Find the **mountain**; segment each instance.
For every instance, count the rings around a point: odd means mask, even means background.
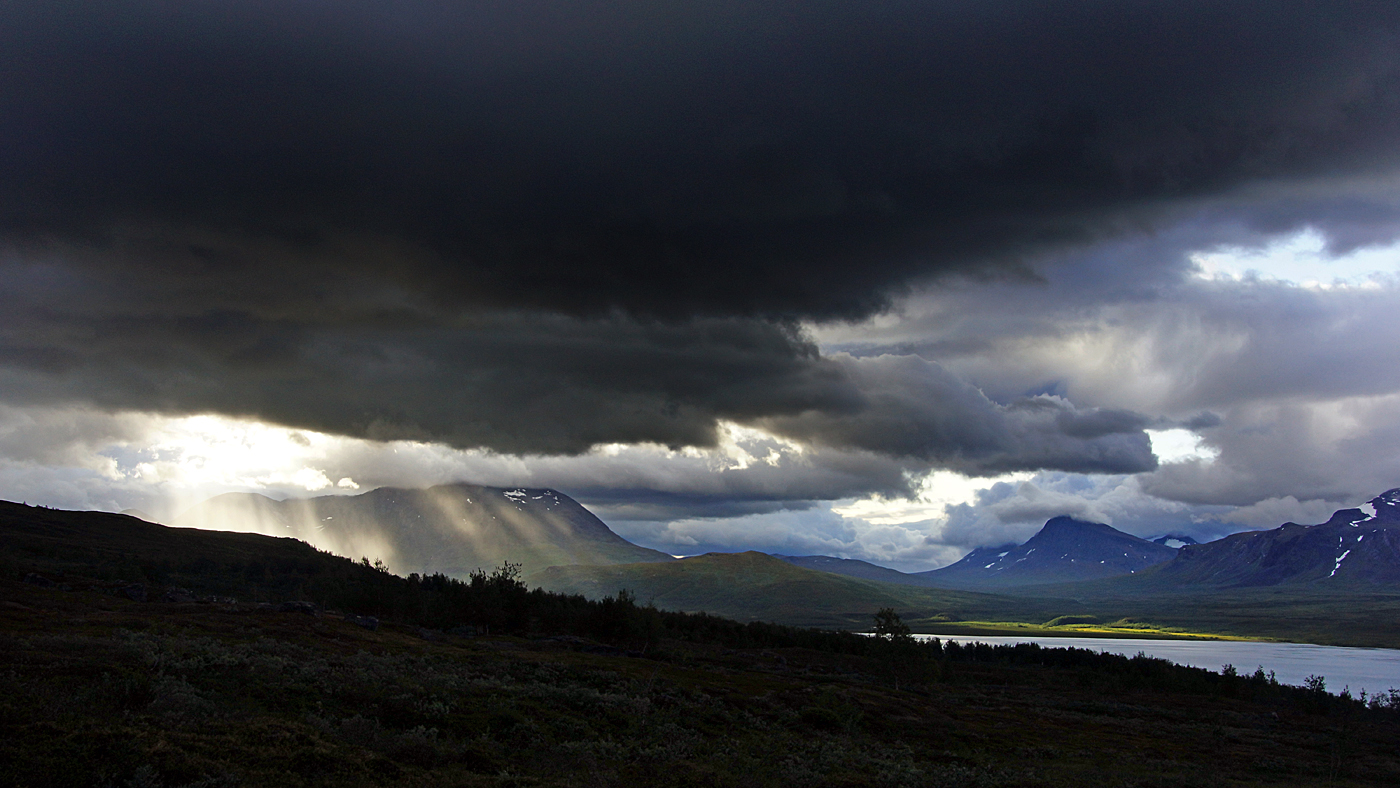
[[[761,552],[712,553],[665,563],[551,567],[526,577],[527,583],[552,591],[581,594],[596,599],[627,589],[641,603],[651,602],[663,609],[708,613],[743,620],[764,620],[804,626],[835,626],[863,629],[869,627],[872,614],[881,607],[895,607],[908,622],[921,618],[1002,620],[1014,610],[1037,621],[1048,620],[1070,608],[1063,599],[1013,600],[988,594],[913,587],[854,578],[802,567]]]
[[[933,586],[928,579],[920,575],[907,573],[855,559],[845,559],[822,555],[792,556],[774,554],[773,557],[797,566],[844,576],[887,583],[925,587]]]
[[[1134,573],[1176,557],[1177,549],[1151,542],[1117,530],[1106,524],[1086,522],[1066,516],[1051,518],[1038,533],[1024,544],[974,550],[957,563],[940,569],[915,574],[936,587],[987,590],[1008,589],[1020,586],[1090,580]]]
[[[1239,533],[1207,544],[1183,546],[1174,560],[1162,566],[1143,582],[1177,588],[1273,586],[1303,584],[1344,587],[1374,587],[1400,584],[1400,489],[1391,489],[1358,508],[1338,510],[1327,522],[1316,525],[1301,525],[1289,522],[1273,530]]]
[[[490,569],[505,561],[520,564],[525,574],[559,564],[601,564],[674,561],[672,556],[627,542],[576,501],[555,490],[453,484],[424,489],[381,488],[355,496],[329,496],[281,501],[251,493],[231,493],[214,497],[180,515],[173,524],[182,527],[251,532],[294,537],[339,555],[380,559],[395,572],[440,573],[462,577],[479,568]]]
[[[1168,534],[1148,540],[1156,544],[1177,548],[1188,545],[1200,544],[1200,542],[1189,535],[1179,534]]]

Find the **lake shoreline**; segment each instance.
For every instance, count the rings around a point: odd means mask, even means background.
[[[1011,622],[991,622],[969,621],[930,626],[922,623],[911,626],[916,634],[932,636],[945,635],[959,635],[1110,638],[1211,641],[1291,642],[1275,638],[1189,631],[1175,631],[1159,628],[1147,628],[1141,629],[1088,624],[1076,624],[1051,627],[1040,625]]]
[[[1337,693],[1347,689],[1354,695],[1364,690],[1373,694],[1400,687],[1400,649],[1381,647],[1361,647],[1240,639],[1095,637],[1083,634],[1058,633],[1051,635],[1036,635],[1023,632],[1000,634],[973,632],[954,634],[919,633],[914,636],[921,639],[939,638],[947,642],[969,643],[980,642],[996,645],[1034,643],[1044,648],[1081,648],[1130,656],[1140,653],[1179,664],[1218,672],[1231,665],[1241,673],[1252,673],[1257,668],[1275,674],[1280,682],[1302,687],[1310,677],[1324,677],[1331,692]]]

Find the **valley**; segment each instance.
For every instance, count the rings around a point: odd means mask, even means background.
[[[35,788],[82,785],[187,788],[286,786],[734,786],[939,786],[1057,788],[1095,783],[1106,772],[1137,785],[1383,786],[1400,779],[1393,741],[1400,732],[1400,697],[1392,693],[1361,699],[1278,683],[1263,675],[1235,675],[1077,649],[923,643],[661,610],[628,593],[588,598],[528,589],[509,565],[456,580],[442,575],[405,577],[283,537],[163,527],[123,515],[63,511],[0,503],[0,748],[13,785]],[[808,572],[853,594],[851,605],[886,602],[885,586],[806,570],[758,553],[701,562],[718,579],[745,573],[812,594],[824,589]],[[914,589],[963,606],[989,605],[994,595]],[[660,575],[687,561],[647,564]]]

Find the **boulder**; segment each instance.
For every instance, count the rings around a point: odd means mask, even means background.
[[[379,621],[376,617],[370,616],[359,616],[347,614],[343,617],[345,621],[376,632],[379,627]]]
[[[161,601],[171,603],[186,603],[195,601],[195,597],[189,590],[181,588],[171,587],[162,594]]]

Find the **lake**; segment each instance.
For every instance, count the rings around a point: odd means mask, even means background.
[[[1073,637],[928,635],[915,635],[922,640],[938,636],[944,642],[979,642],[992,644],[1036,643],[1046,647],[1072,647],[1131,656],[1140,652],[1180,664],[1219,671],[1223,665],[1231,664],[1242,674],[1251,674],[1258,667],[1274,671],[1278,682],[1300,686],[1308,675],[1324,676],[1329,692],[1338,693],[1346,686],[1356,696],[1363,689],[1371,694],[1400,687],[1400,650],[1392,649],[1325,646],[1309,644],[1230,641],[1207,641]]]

